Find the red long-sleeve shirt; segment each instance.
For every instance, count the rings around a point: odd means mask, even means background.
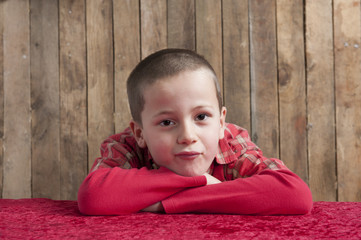
[[[220,140],[218,153],[210,168],[209,173],[221,181],[219,184],[207,185],[206,176],[188,177],[183,177],[163,167],[158,167],[153,161],[148,149],[139,148],[130,130],[126,129],[123,133],[114,135],[105,140],[101,147],[101,157],[95,161],[91,172],[84,181],[79,190],[78,197],[79,208],[82,213],[90,215],[111,215],[135,213],[157,202],[161,202],[166,213],[202,212],[207,213],[254,214],[306,214],[312,209],[312,197],[308,186],[296,175],[288,170],[281,160],[265,158],[260,150],[250,139],[246,130],[232,124],[227,124],[224,138]]]

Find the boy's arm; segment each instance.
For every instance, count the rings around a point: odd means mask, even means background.
[[[80,212],[87,215],[114,215],[134,213],[139,211],[176,193],[184,190],[188,188],[202,186],[206,184],[206,179],[204,176],[192,177],[182,177],[163,167],[157,170],[149,170],[145,168],[137,169],[123,169],[117,167],[109,168],[99,169],[89,174],[84,181],[81,186],[78,193],[78,204]]]
[[[162,202],[164,208],[166,213],[176,213],[193,212],[214,213],[239,214],[260,214],[264,215],[283,214],[304,214],[309,212],[312,207],[312,198],[311,193],[307,185],[296,175],[288,170],[265,170],[257,175],[247,178],[241,178],[217,184],[200,187],[183,191],[171,196]]]
[[[78,203],[79,209],[83,214],[92,215],[113,215],[131,213],[137,212],[178,192],[188,188],[202,186],[206,184],[206,177],[202,176],[194,177],[182,177],[165,168],[161,168],[152,170],[148,170],[145,166],[149,165],[148,161],[144,161],[146,154],[140,152],[128,130],[121,134],[114,135],[104,141],[101,147],[101,157],[96,160],[89,175],[84,180],[78,192]]]

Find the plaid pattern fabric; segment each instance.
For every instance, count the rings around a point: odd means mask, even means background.
[[[223,166],[224,180],[232,180],[238,178],[244,178],[257,174],[263,170],[268,169],[276,170],[283,169],[288,169],[281,160],[277,159],[264,157],[262,152],[251,140],[247,131],[241,127],[227,123],[224,138],[219,141],[219,145],[218,152],[212,165],[209,171],[211,175],[215,167]],[[137,144],[129,127],[124,132],[110,136],[101,145],[101,157],[96,159],[92,168],[93,171],[99,168],[107,168],[118,167],[126,169],[147,167],[149,169],[157,169],[160,167],[155,164],[147,148],[140,148]]]

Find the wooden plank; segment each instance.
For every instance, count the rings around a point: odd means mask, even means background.
[[[4,126],[4,77],[3,73],[4,73],[3,69],[4,61],[3,37],[4,24],[3,10],[4,2],[0,0],[0,198],[2,198],[3,182],[3,148]]]
[[[90,1],[86,3],[87,35],[87,58],[88,80],[88,162],[89,170],[95,159],[100,156],[100,144],[110,135],[114,133],[114,118],[113,113],[114,109],[113,78],[113,57],[112,6],[112,0],[105,1]]]
[[[210,63],[214,69],[217,75],[221,88],[223,88],[223,83],[222,54],[222,21],[221,17],[222,11],[221,1],[217,0],[196,0],[196,51],[200,54],[204,56]]]
[[[184,48],[188,49],[195,50],[195,4],[194,0],[186,0],[182,1],[176,0],[168,0],[168,47],[173,48]]]
[[[114,32],[115,76],[114,90],[115,98],[115,131],[120,132],[124,130],[124,128],[128,127],[131,118],[128,104],[126,84],[127,79],[130,73],[140,60],[140,35],[139,31],[140,27],[139,18],[139,1],[125,0],[127,1],[114,1],[113,4]]]
[[[140,0],[141,20],[141,58],[144,58],[152,53],[161,49],[167,48],[167,0]]]
[[[59,39],[60,49],[59,53],[60,59],[60,122],[60,133],[61,137],[60,146],[61,174],[61,199],[76,199],[78,189],[87,174],[87,112],[86,57],[85,15],[85,1],[59,0]]]
[[[278,109],[277,71],[277,61],[276,21],[276,7],[275,0],[254,0],[249,2],[250,16],[250,52],[251,56],[250,60],[251,78],[251,117],[252,139],[262,150],[267,157],[279,157],[279,142]]]
[[[306,34],[305,38],[306,42],[307,94],[308,129],[307,133],[308,143],[309,179],[309,185],[313,194],[313,200],[318,201],[337,201],[336,190],[336,180],[335,127],[334,88],[333,26],[332,11],[332,0],[327,0],[317,1],[307,0],[305,5],[306,21]]]
[[[30,2],[31,14],[31,94],[32,118],[32,187],[33,197],[38,198],[45,198],[60,199],[60,159],[59,155],[60,147],[60,126],[59,119],[60,115],[59,108],[59,76],[58,33],[58,0],[33,0]]]
[[[280,141],[280,157],[288,167],[305,181],[308,182],[307,140],[306,124],[307,120],[306,105],[305,67],[304,44],[304,23],[303,0],[296,0],[292,1],[284,0],[277,0],[277,33],[278,55],[279,100]]]
[[[31,143],[30,82],[30,48],[29,44],[30,40],[29,5],[28,1],[13,0],[4,2],[4,101],[4,155],[3,178],[3,198],[27,198],[31,197]]]
[[[223,46],[224,96],[225,104],[228,110],[227,115],[227,121],[240,125],[250,131],[251,130],[250,117],[250,88],[249,65],[249,39],[248,16],[248,0],[223,0]]]
[[[360,51],[361,27],[361,20],[360,1],[350,0],[344,1],[334,0],[334,20],[335,74],[336,98],[336,119],[337,141],[337,163],[338,185],[338,201],[361,201],[361,176],[360,172],[361,166],[361,91],[361,67],[361,55]]]

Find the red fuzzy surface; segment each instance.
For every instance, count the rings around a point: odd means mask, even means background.
[[[47,199],[21,199],[17,200],[5,199],[0,199],[0,239],[269,239],[361,239],[361,202],[315,202],[311,214],[295,216],[254,216],[210,214],[176,214],[172,215],[162,214],[144,213],[116,216],[84,216],[79,213],[76,201],[58,201]]]

